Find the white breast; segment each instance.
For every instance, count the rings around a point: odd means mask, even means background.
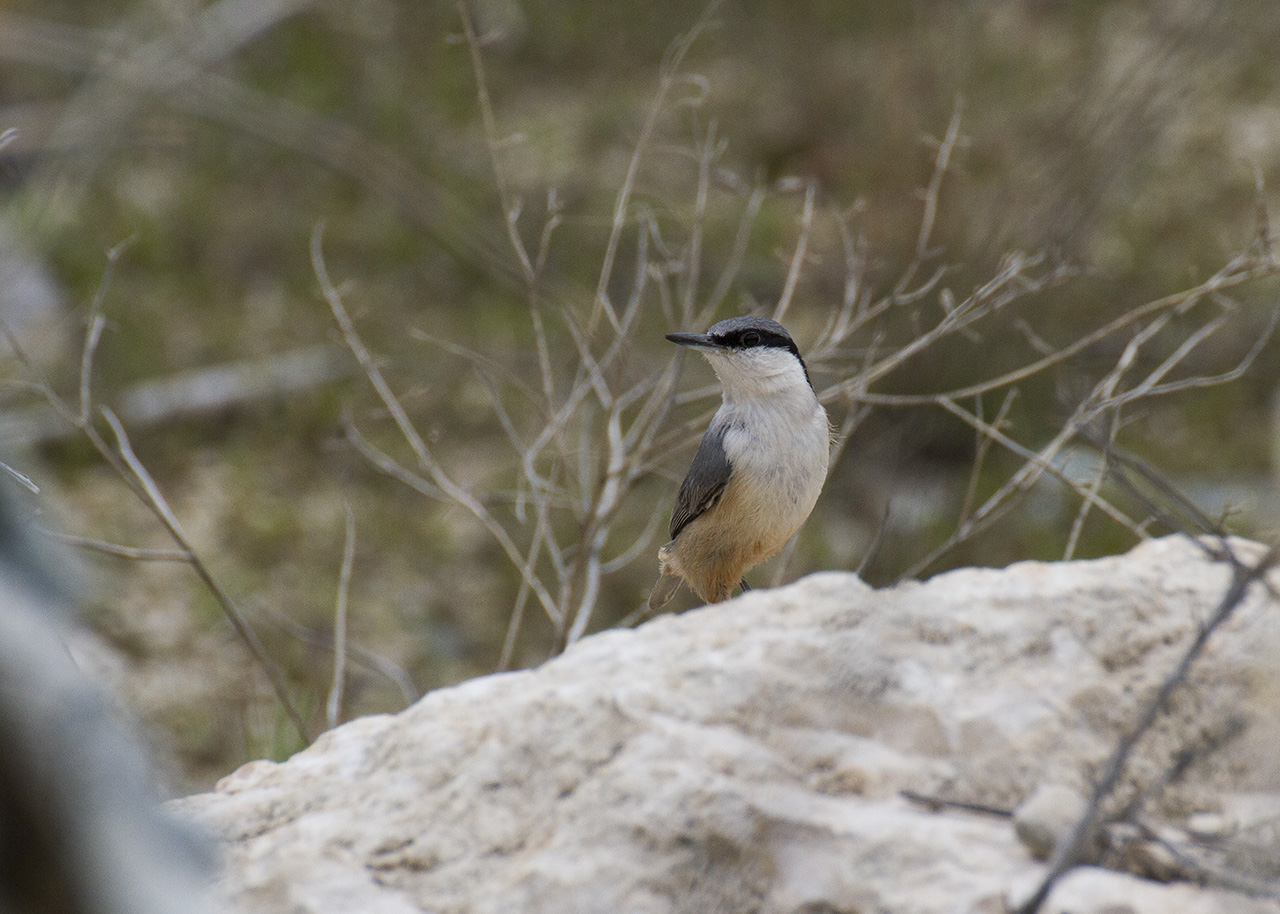
[[[757,399],[725,401],[714,420],[728,426],[724,439],[725,453],[732,465],[734,479],[745,487],[756,512],[766,521],[790,538],[811,512],[821,491],[828,470],[830,438],[827,416],[806,383],[803,390]]]

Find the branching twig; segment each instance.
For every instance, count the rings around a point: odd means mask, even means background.
[[[559,608],[553,596],[525,563],[521,552],[508,533],[479,500],[452,479],[435,459],[357,332],[338,291],[329,278],[322,251],[323,222],[313,231],[311,245],[312,264],[323,294],[347,344],[384,405],[391,414],[399,431],[414,453],[419,466],[430,480],[430,485],[473,514],[495,538],[514,565],[518,567],[550,616],[556,616]],[[390,461],[381,464],[385,468],[392,466]]]
[[[981,413],[982,400],[978,397],[973,415],[976,420],[975,429],[977,440],[970,478],[959,513],[960,523],[964,523],[970,516],[981,478],[987,454],[995,438],[986,432],[987,427],[1001,433],[1004,429],[1005,421],[1016,397],[1018,392],[1017,388],[1011,388],[1007,393],[993,422],[988,426],[983,419]]]
[[[800,219],[798,236],[783,289],[773,313],[773,318],[780,322],[784,320],[805,264],[808,245],[813,225],[814,207],[816,192],[816,182],[810,181],[807,185]]]
[[[72,546],[128,560],[142,561],[190,563],[190,557],[187,552],[181,550],[151,549],[132,547],[89,538],[41,529],[40,534]]]
[[[91,391],[93,359],[106,323],[102,310],[113,272],[119,259],[133,239],[128,239],[109,250],[107,256],[107,264],[90,308],[88,322],[81,357],[78,419],[81,427],[86,426],[90,423],[92,414]]]
[[[1182,311],[1214,293],[1224,291],[1280,272],[1280,264],[1245,256],[1234,257],[1211,277],[1195,287],[1134,307],[1100,327],[1051,353],[1002,375],[946,392],[950,398],[963,400],[1025,381],[1065,362],[1105,340],[1116,338],[1121,331],[1150,317],[1169,311]],[[861,401],[872,405],[895,406],[917,406],[930,404],[936,395],[881,394],[858,389],[894,370],[902,360],[894,358],[878,364],[871,378],[857,377],[825,389],[822,393],[823,402],[833,399],[844,389],[854,390]],[[1040,286],[1071,275],[1070,269],[1060,268],[1035,283]]]
[[[1253,897],[1280,901],[1280,886],[1274,880],[1262,879],[1211,862],[1202,856],[1189,854],[1190,847],[1184,843],[1176,843],[1152,829],[1138,822],[1138,827],[1144,839],[1155,843],[1162,847],[1171,855],[1179,870],[1181,877],[1200,885],[1219,887]]]
[[[75,545],[123,557],[150,560],[182,561],[190,565],[214,598],[267,677],[277,697],[304,744],[310,743],[310,736],[304,720],[288,693],[282,673],[266,652],[258,637],[228,593],[190,542],[155,481],[134,452],[124,425],[109,407],[100,407],[99,413],[111,429],[116,441],[114,449],[102,436],[91,420],[93,359],[104,324],[101,311],[112,269],[126,245],[122,243],[110,251],[108,265],[95,298],[80,362],[79,405],[74,410],[44,381],[7,325],[0,325],[15,355],[33,379],[29,384],[58,415],[81,432],[101,458],[156,517],[179,548],[176,556],[168,551],[138,550],[81,537],[68,538]]]
[[[923,209],[913,258],[896,285],[891,297],[896,302],[902,302],[912,295],[908,290],[919,270],[931,254],[932,235],[938,209],[942,182],[950,166],[951,158],[960,137],[959,133],[963,112],[963,101],[957,97],[948,129],[938,147],[934,167],[929,184],[923,193]],[[928,288],[933,283],[925,283]]]
[[[189,563],[215,599],[266,675],[281,704],[304,743],[310,744],[310,735],[305,722],[288,692],[282,673],[267,653],[260,640],[230,596],[191,545],[178,520],[151,475],[135,454],[123,425],[109,407],[102,407],[101,414],[112,430],[120,457],[140,488],[144,502],[161,522],[173,540],[186,555]]]
[[[1093,839],[1101,818],[1102,803],[1112,794],[1137,743],[1150,729],[1165,708],[1172,694],[1186,679],[1191,668],[1219,627],[1227,621],[1245,598],[1253,584],[1263,578],[1277,562],[1277,552],[1273,548],[1251,565],[1241,561],[1224,540],[1221,545],[1231,566],[1231,581],[1214,611],[1198,632],[1172,671],[1168,674],[1155,694],[1144,707],[1136,723],[1115,748],[1095,786],[1084,814],[1056,848],[1047,872],[1031,896],[1017,908],[1017,914],[1036,914],[1059,879],[1084,860],[1084,852]]]

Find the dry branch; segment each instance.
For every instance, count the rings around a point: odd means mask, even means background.
[[[1016,908],[1016,914],[1036,914],[1059,879],[1076,866],[1087,862],[1086,851],[1094,839],[1101,821],[1102,805],[1113,793],[1135,747],[1164,711],[1172,694],[1186,679],[1191,669],[1218,628],[1227,621],[1243,601],[1254,584],[1265,577],[1277,562],[1277,551],[1272,549],[1252,564],[1242,561],[1224,538],[1218,545],[1231,569],[1231,581],[1215,609],[1154,695],[1146,704],[1133,727],[1117,744],[1092,792],[1085,812],[1056,848],[1045,876],[1030,897]]]
[[[307,726],[289,694],[282,672],[272,659],[234,601],[193,547],[156,483],[134,452],[122,423],[109,408],[103,407],[101,413],[115,435],[117,452],[139,487],[143,501],[161,522],[207,589],[213,594],[221,609],[266,675],[278,699],[303,742],[309,745],[311,738]]]
[[[104,274],[92,310],[80,361],[79,406],[75,410],[42,378],[7,325],[0,325],[14,355],[30,376],[25,385],[44,399],[46,408],[62,422],[78,431],[119,478],[161,523],[187,563],[212,595],[268,679],[273,691],[304,744],[310,744],[310,735],[305,722],[288,692],[283,675],[234,601],[186,536],[181,525],[155,481],[134,452],[124,425],[111,408],[101,406],[97,412],[111,429],[116,443],[114,448],[103,438],[94,424],[91,412],[93,357],[100,339],[103,324],[101,308],[112,272],[110,267],[124,248],[118,245],[109,256],[109,268]],[[154,559],[158,556],[81,537],[80,545],[120,556]]]
[[[345,526],[344,547],[335,602],[334,623],[334,666],[331,686],[326,705],[328,727],[336,727],[340,721],[346,676],[348,598],[355,556],[355,519],[352,507],[349,503],[344,506]]]

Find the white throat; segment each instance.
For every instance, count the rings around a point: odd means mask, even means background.
[[[755,348],[741,351],[710,351],[705,353],[721,383],[725,405],[729,407],[776,401],[779,406],[799,408],[801,404],[817,404],[816,396],[798,359],[789,351],[776,348]],[[810,410],[805,408],[801,414],[807,414]]]

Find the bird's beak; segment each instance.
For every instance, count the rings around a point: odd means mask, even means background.
[[[714,341],[706,334],[688,333],[672,333],[666,335],[666,339],[679,345],[714,350],[723,349],[722,345]]]

